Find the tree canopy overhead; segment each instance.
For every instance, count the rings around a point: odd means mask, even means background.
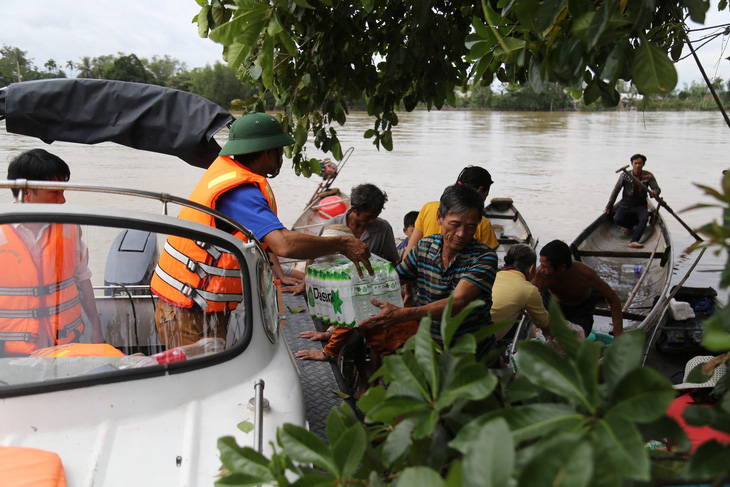
[[[202,7],[196,18],[200,34],[224,45],[223,57],[247,81],[258,87],[260,95],[270,91],[284,112],[283,125],[295,135],[294,162],[297,169],[303,161],[302,150],[311,129],[316,146],[340,159],[342,153],[332,122],[345,123],[349,100],[366,97],[369,115],[374,118],[374,127],[365,133],[379,147],[392,150],[391,128],[398,123],[397,111],[414,109],[419,103],[431,109],[453,102],[454,90],[474,84],[488,85],[496,78],[505,83],[528,84],[538,94],[556,82],[571,89],[587,103],[598,101],[610,107],[619,103],[618,80],[631,81],[642,94],[669,93],[678,81],[673,63],[681,57],[688,42],[687,19],[704,24],[709,0],[362,0],[358,1],[306,0],[196,0]],[[257,97],[248,100],[248,108],[257,109]],[[719,10],[727,10],[727,0],[720,0]]]

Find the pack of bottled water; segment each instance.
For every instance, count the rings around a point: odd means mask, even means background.
[[[371,255],[370,262],[374,272],[372,276],[363,268],[363,278],[359,277],[354,263],[339,254],[335,254],[317,259],[314,263],[308,266],[305,281],[307,305],[311,316],[329,325],[355,327],[361,321],[378,313],[381,310],[370,302],[370,298],[391,303],[397,306],[403,306],[399,278],[392,263],[376,255]]]

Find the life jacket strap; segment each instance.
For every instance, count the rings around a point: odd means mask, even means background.
[[[46,296],[67,288],[76,284],[76,279],[74,276],[56,283],[46,285],[27,287],[0,287],[0,295],[5,296],[31,296],[35,297]]]
[[[169,242],[166,242],[164,249],[170,256],[181,263],[191,272],[196,273],[202,280],[209,275],[219,277],[236,277],[240,278],[241,274],[239,269],[226,269],[206,264],[193,260],[173,247]]]
[[[35,333],[27,332],[0,332],[0,342],[18,341],[29,342],[37,342],[39,339],[39,335]]]
[[[206,252],[212,257],[214,261],[218,260],[224,251],[213,245],[207,242],[199,241],[195,241],[196,245]]]
[[[167,273],[158,265],[155,272],[161,280],[178,291],[184,296],[192,300],[204,311],[209,306],[209,302],[241,302],[243,298],[243,294],[235,294],[215,293],[195,288],[186,283],[180,281]]]
[[[83,326],[83,322],[80,316],[76,319],[68,324],[62,329],[57,330],[56,335],[56,340],[60,339],[65,338],[72,333],[78,333],[77,331],[79,327]]]
[[[42,307],[30,309],[18,309],[16,310],[0,309],[0,318],[30,318],[37,319],[50,317],[72,309],[80,303],[80,299],[77,295],[69,301],[48,307]]]

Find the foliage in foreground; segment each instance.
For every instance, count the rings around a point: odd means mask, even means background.
[[[653,452],[645,446],[649,441],[671,439],[677,451],[688,451],[689,443],[678,424],[663,415],[675,394],[670,382],[651,369],[640,366],[645,338],[641,331],[628,332],[618,338],[601,359],[601,345],[590,342],[580,343],[555,306],[551,311],[551,329],[567,354],[562,356],[541,342],[529,341],[519,345],[517,374],[489,370],[474,358],[476,339],[471,334],[452,341],[453,333],[469,309],[443,323],[444,348],[432,342],[429,319],[424,319],[417,333],[398,354],[386,358],[378,374],[386,385],[371,388],[357,404],[366,415],[364,426],[346,403],[331,412],[326,425],[329,445],[304,428],[286,424],[277,434],[279,449],[270,459],[248,448],[240,448],[230,436],[219,440],[220,456],[228,473],[216,485],[256,485],[269,482],[282,486],[346,485],[495,486],[605,486],[642,485],[652,479],[684,475],[700,479],[725,475],[730,448],[712,444],[710,452],[697,452],[689,462],[667,462],[667,452]],[[730,431],[730,397],[712,412],[714,423]]]

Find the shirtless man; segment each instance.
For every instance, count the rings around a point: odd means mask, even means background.
[[[569,321],[582,327],[587,337],[593,326],[593,312],[599,293],[607,300],[611,309],[614,336],[619,336],[623,331],[622,311],[620,300],[608,284],[604,281],[589,267],[579,262],[573,262],[568,245],[558,240],[554,240],[543,247],[540,252],[540,266],[532,282],[541,292],[549,291],[551,296],[559,303],[565,317]]]

